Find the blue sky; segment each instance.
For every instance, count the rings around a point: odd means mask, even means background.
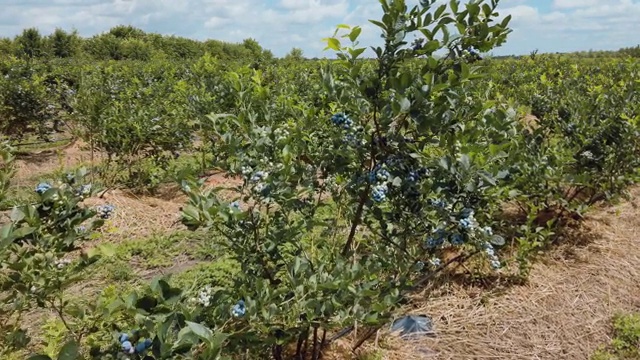
[[[0,0],[0,36],[14,36],[26,27],[36,27],[47,34],[57,27],[68,29],[76,28],[84,37],[105,31],[118,24],[129,24],[149,31],[201,39],[210,38],[235,42],[252,37],[281,57],[293,47],[302,48],[306,56],[324,56],[322,38],[331,35],[337,24],[363,25],[362,44],[371,45],[378,41],[378,32],[366,20],[380,18],[380,6],[377,0]],[[542,52],[612,49],[640,45],[640,0],[502,0],[499,9],[502,15],[511,14],[513,32],[506,45],[496,50],[495,54],[527,54],[536,49]],[[418,0],[406,0],[412,4]]]

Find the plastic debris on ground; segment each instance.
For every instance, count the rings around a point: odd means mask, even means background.
[[[400,337],[404,339],[425,336],[435,337],[435,332],[433,328],[433,323],[431,318],[425,315],[406,315],[406,316],[396,319],[391,328],[391,332],[395,333],[399,332]]]

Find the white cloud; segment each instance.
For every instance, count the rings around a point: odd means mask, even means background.
[[[540,11],[541,5],[533,5],[535,1],[529,1],[529,5],[520,5],[502,9],[503,12],[512,14],[513,18],[511,25],[514,31],[505,47],[496,51],[496,53],[524,53],[537,49],[544,52],[552,52],[606,49],[610,50],[637,45],[639,41],[632,35],[640,32],[640,1],[634,0],[554,0],[552,4],[552,10],[545,12]]]
[[[599,0],[553,0],[553,7],[561,9],[580,8],[588,7],[597,5],[602,2]]]
[[[307,56],[324,56],[322,39],[331,35],[338,24],[359,25],[364,29],[360,38],[362,46],[380,43],[379,30],[367,20],[380,18],[381,7],[376,0],[0,0],[0,36],[14,36],[25,28],[35,26],[47,34],[57,27],[68,29],[75,28],[83,35],[87,36],[106,31],[115,25],[130,24],[152,32],[190,37],[202,40],[208,38],[237,42],[249,37],[255,38],[262,46],[273,50],[276,55],[284,55],[293,47],[302,48]],[[568,51],[606,48],[611,49],[638,44],[634,34],[640,33],[640,0],[502,0],[498,10],[502,15],[511,14],[513,18],[511,25],[514,31],[507,44],[495,53],[527,53],[537,48],[543,51]],[[419,0],[407,0],[411,6]]]

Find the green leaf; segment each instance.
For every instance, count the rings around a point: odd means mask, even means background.
[[[465,154],[462,154],[459,163],[460,161],[461,168],[468,172],[471,167],[471,163],[469,155]]]
[[[33,355],[28,358],[27,360],[52,360],[51,357],[47,356],[48,355],[36,354],[38,355]]]
[[[186,321],[186,323],[190,330],[195,334],[202,339],[207,341],[208,342],[212,342],[213,340],[213,332],[208,328],[200,324],[188,321]]]
[[[178,334],[178,341],[173,345],[172,350],[174,353],[179,351],[186,350],[190,349],[192,345],[198,344],[199,337],[188,327],[184,327],[186,328],[182,328]]]
[[[13,231],[12,236],[13,239],[19,239],[27,236],[33,233],[38,229],[34,227],[23,227]]]
[[[172,288],[165,280],[161,280],[158,282],[160,289],[162,298],[166,301],[170,301],[169,302],[177,300],[177,298],[179,298],[181,294],[182,293],[180,289],[176,288]]]
[[[210,341],[210,347],[211,347],[213,351],[219,351],[221,348],[223,343],[229,336],[228,334],[220,333],[216,333],[212,341]]]
[[[354,27],[349,35],[349,39],[353,42],[355,42],[360,34],[362,30],[359,26],[355,26],[357,27]]]
[[[459,10],[459,0],[451,0],[449,5],[451,9],[454,14],[457,14]]]
[[[327,48],[330,49],[337,51],[340,51],[341,45],[339,40],[335,38],[329,38],[325,39],[327,42]]]
[[[285,164],[287,164],[289,163],[291,159],[291,154],[290,147],[288,144],[283,148],[282,153],[283,159]]]
[[[13,208],[13,209],[10,216],[11,221],[15,222],[16,223],[22,221],[25,217],[25,213],[18,208],[16,207],[17,208]]]
[[[12,224],[6,224],[0,228],[0,249],[4,248],[8,246],[13,242],[13,238],[11,235],[11,231],[13,227]]]
[[[513,199],[521,195],[521,192],[518,190],[510,190],[508,194],[509,198]]]
[[[362,54],[366,49],[364,48],[359,48],[355,49],[349,49],[348,51],[352,58],[356,58]]]
[[[402,179],[399,177],[395,177],[392,184],[395,187],[401,187],[402,185]]]
[[[58,355],[57,360],[75,360],[79,357],[78,346],[77,342],[73,341],[69,341],[63,346]]]
[[[115,256],[116,252],[116,250],[113,244],[103,244],[99,246],[100,253],[106,257],[111,257]]]
[[[411,107],[411,103],[409,99],[405,97],[404,97],[399,100],[400,107],[400,113],[408,113]]]
[[[381,28],[382,29],[386,29],[386,25],[383,23],[379,21],[374,20],[370,20],[368,21],[375,25]]]
[[[150,296],[144,296],[144,297],[137,300],[135,306],[139,309],[143,310],[147,312],[151,312],[155,306],[156,307],[158,305],[158,301],[154,298]]]

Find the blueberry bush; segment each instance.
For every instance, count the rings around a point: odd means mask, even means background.
[[[76,359],[67,352],[80,341],[90,327],[88,322],[84,323],[78,320],[86,320],[87,310],[92,308],[91,302],[77,297],[67,296],[67,290],[81,279],[83,271],[94,263],[101,256],[110,253],[109,247],[103,246],[93,249],[81,246],[103,224],[106,217],[96,219],[97,210],[86,206],[81,203],[96,192],[85,180],[86,171],[81,169],[74,173],[69,173],[63,179],[56,182],[38,184],[33,191],[37,193],[38,200],[34,203],[15,207],[0,226],[0,286],[2,293],[0,312],[2,331],[2,344],[0,351],[4,357],[10,352],[27,346],[31,340],[22,318],[24,314],[36,308],[51,311],[63,323],[65,331],[74,342],[60,350],[60,359]],[[0,152],[3,161],[0,170],[1,186],[0,193],[4,196],[14,172],[12,149],[7,143],[3,143]]]
[[[262,83],[259,71],[231,73],[226,85],[236,90],[235,112],[210,116],[218,136],[215,151],[226,156],[212,165],[244,181],[235,189],[236,199],[225,199],[216,189],[201,191],[195,183],[185,183],[183,187],[191,200],[183,212],[183,222],[191,228],[205,227],[224,236],[220,245],[243,267],[231,288],[211,287],[199,301],[204,310],[203,321],[208,327],[230,332],[225,350],[239,355],[248,351],[257,357],[285,358],[288,344],[297,344],[290,356],[317,359],[328,342],[327,335],[355,322],[376,327],[389,319],[406,291],[444,265],[443,251],[455,249],[465,256],[480,255],[496,270],[502,266],[494,247],[504,245],[504,238],[493,231],[489,215],[475,209],[495,207],[496,186],[500,179],[501,154],[487,152],[487,142],[506,142],[508,132],[485,132],[496,127],[511,128],[515,112],[471,93],[469,84],[485,72],[471,54],[486,52],[506,40],[508,19],[492,26],[497,3],[472,2],[463,8],[456,2],[436,8],[430,0],[409,9],[403,1],[381,2],[385,15],[381,22],[374,21],[382,33],[385,45],[372,49],[378,58],[372,72],[363,69],[358,38],[362,28],[344,26],[326,42],[340,59],[317,74],[326,95],[312,105],[295,96],[281,97],[286,88]],[[423,46],[410,45],[406,39],[413,34],[427,39]],[[438,51],[447,50],[449,57],[436,57]],[[454,35],[449,32],[451,23],[460,32]]]

